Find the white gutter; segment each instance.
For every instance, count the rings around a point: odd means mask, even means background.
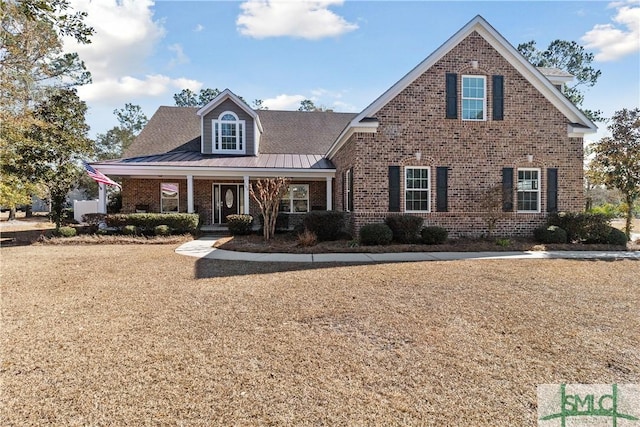
[[[281,168],[219,168],[179,166],[171,167],[164,166],[140,165],[136,166],[116,164],[91,164],[94,168],[107,175],[130,176],[139,176],[143,177],[156,176],[183,176],[192,175],[196,178],[209,177],[237,177],[241,176],[258,177],[265,177],[284,176],[294,178],[320,178],[335,177],[336,169],[303,169]]]

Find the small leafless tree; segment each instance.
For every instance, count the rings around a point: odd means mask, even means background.
[[[495,184],[487,188],[479,191],[478,193],[480,197],[478,203],[481,213],[487,227],[488,233],[487,237],[491,238],[495,230],[498,221],[506,215],[503,209],[504,202],[509,202],[513,199],[511,195],[503,193],[503,189],[501,184]]]
[[[249,187],[250,193],[253,199],[257,202],[263,217],[263,235],[266,242],[272,238],[275,232],[276,224],[279,208],[280,201],[288,188],[290,180],[283,177],[269,178],[258,180]]]

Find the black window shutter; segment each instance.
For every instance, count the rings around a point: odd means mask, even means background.
[[[400,212],[400,166],[389,166],[388,170],[389,186],[389,212]]]
[[[547,168],[547,212],[557,212],[558,208],[558,196],[557,192],[558,176],[558,168]]]
[[[448,212],[448,167],[436,167],[436,210],[439,212]]]
[[[493,120],[503,120],[504,114],[504,77],[500,75],[493,75]]]
[[[502,168],[502,184],[503,206],[503,212],[509,212],[513,211],[513,176],[514,172],[513,168]]]
[[[348,208],[351,213],[353,211],[354,199],[354,191],[353,193],[354,187],[354,179],[353,168],[349,168],[349,189]]]
[[[457,74],[453,73],[446,73],[446,118],[453,119],[457,119]]]

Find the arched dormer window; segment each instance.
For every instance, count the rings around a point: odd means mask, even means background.
[[[213,153],[240,154],[245,154],[245,120],[239,120],[237,115],[229,110],[219,115],[218,119],[213,121]]]

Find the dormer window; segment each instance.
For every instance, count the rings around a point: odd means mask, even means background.
[[[220,114],[217,120],[213,120],[213,153],[238,154],[245,154],[245,120],[239,120],[237,115],[229,110]]]

